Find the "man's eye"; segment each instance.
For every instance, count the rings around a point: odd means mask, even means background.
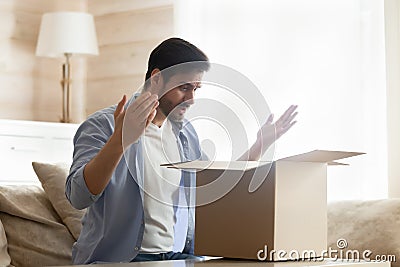
[[[190,89],[188,88],[190,87],[185,86],[181,87],[182,92],[183,91],[186,91]]]

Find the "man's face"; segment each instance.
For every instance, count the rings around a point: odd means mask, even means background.
[[[182,121],[185,113],[190,106],[194,103],[194,96],[196,89],[202,86],[200,82],[203,76],[204,72],[195,71],[188,73],[181,73],[173,75],[164,85],[165,94],[160,96],[159,103],[159,110],[167,117],[169,115],[172,120],[178,121]]]

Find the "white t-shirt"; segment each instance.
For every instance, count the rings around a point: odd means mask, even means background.
[[[159,164],[177,162],[181,161],[176,137],[173,132],[171,122],[167,119],[160,128],[152,123],[147,128],[143,137],[144,165],[144,206],[145,226],[142,244],[140,253],[160,253],[173,251],[174,243],[174,226],[176,219],[174,215],[174,209],[173,204],[176,204],[179,196],[179,187],[181,176],[181,171],[162,167]]]

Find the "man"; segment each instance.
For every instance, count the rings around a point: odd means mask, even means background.
[[[193,253],[194,242],[193,237],[194,230],[193,209],[178,207],[178,203],[188,203],[190,196],[184,189],[185,181],[193,180],[193,174],[162,168],[159,164],[174,161],[195,160],[203,157],[197,135],[192,125],[183,118],[188,107],[192,104],[195,90],[199,87],[202,76],[209,68],[208,58],[201,50],[183,39],[173,38],[164,41],[153,50],[149,58],[144,92],[133,97],[128,104],[125,95],[117,105],[99,111],[90,116],[79,128],[74,139],[74,158],[66,184],[66,196],[74,207],[79,209],[88,208],[82,220],[83,227],[79,238],[73,247],[73,263],[78,264],[98,262],[120,262],[180,259],[198,259]],[[239,159],[246,160],[257,160],[274,140],[275,131],[278,138],[293,126],[296,106],[291,106],[274,125],[272,115],[260,130],[256,143]],[[172,72],[168,72],[169,68],[183,64],[184,68],[178,68]]]

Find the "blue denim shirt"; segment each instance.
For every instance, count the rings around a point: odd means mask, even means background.
[[[143,162],[142,139],[130,146],[117,166],[109,182],[104,191],[97,195],[91,194],[86,185],[83,174],[84,167],[102,148],[114,131],[114,112],[117,106],[113,106],[94,113],[80,126],[74,138],[74,149],[73,162],[66,183],[66,196],[74,207],[78,209],[88,208],[82,220],[82,231],[72,250],[73,264],[84,264],[96,262],[129,262],[139,253],[142,242],[144,229],[143,193],[141,185],[143,181]],[[194,246],[194,195],[195,173],[182,171],[181,183],[186,189],[180,188],[180,194],[185,195],[186,202],[190,204],[190,208],[184,207],[174,207],[176,222],[174,228],[174,240],[186,240],[183,252],[193,254]],[[197,134],[192,125],[188,121],[182,123],[174,122],[173,130],[177,137],[181,160],[184,161],[193,160],[201,158],[201,151]],[[138,96],[134,95],[129,102],[127,106]]]

